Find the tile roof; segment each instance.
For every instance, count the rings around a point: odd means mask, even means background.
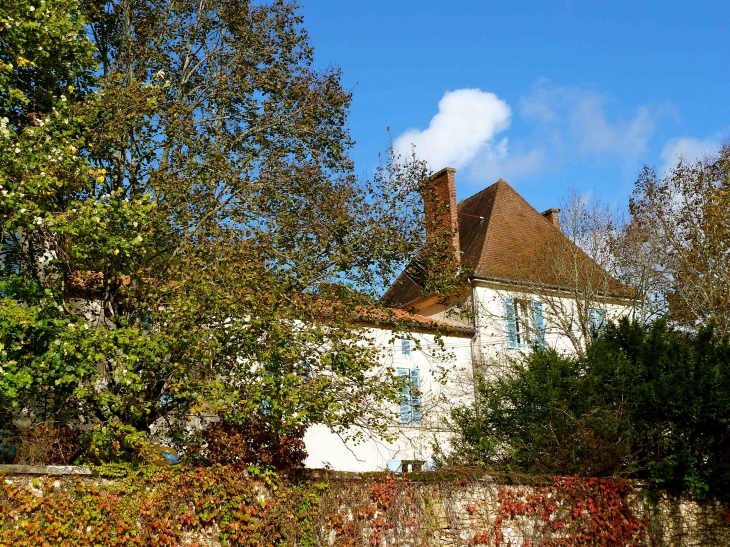
[[[507,183],[501,179],[494,184],[458,204],[459,232],[462,266],[476,276],[493,278],[511,282],[539,284],[543,286],[566,287],[573,280],[559,275],[558,268],[540,267],[540,258],[549,255],[552,260],[575,260],[582,275],[586,277],[599,275],[605,282],[605,293],[620,297],[628,297],[632,294],[629,288],[610,276],[545,217],[535,209]],[[384,301],[391,305],[404,307],[424,296],[423,291],[424,279],[428,272],[424,271],[423,262],[417,257],[405,269],[383,297]]]
[[[370,309],[359,309],[355,318],[356,322],[388,329],[392,326],[401,326],[411,330],[439,333],[460,337],[472,337],[475,331],[473,326],[453,323],[409,312],[405,310],[392,308],[374,308]]]

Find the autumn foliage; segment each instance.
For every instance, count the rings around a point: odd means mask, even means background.
[[[236,469],[245,469],[251,465],[267,467],[281,470],[301,468],[307,455],[303,441],[304,429],[300,428],[284,433],[278,432],[267,420],[256,418],[242,423],[223,421],[214,423],[205,428],[202,433],[203,444],[191,447],[188,450],[193,456],[203,460],[208,465],[218,464],[229,465]]]
[[[647,492],[624,480],[492,475],[471,471],[432,473],[422,475],[386,474],[357,475],[319,472],[289,476],[259,470],[217,465],[197,468],[151,469],[96,468],[97,477],[64,479],[0,476],[0,547],[32,547],[45,545],[190,547],[208,545],[272,547],[277,546],[379,547],[443,545],[501,547],[513,546],[546,547],[591,546],[596,547],[662,546],[670,537],[664,527],[678,517],[653,503]],[[680,540],[694,540],[703,545],[724,545],[730,535],[725,506],[707,505],[710,526],[702,528],[697,521],[681,531]],[[115,472],[121,475],[109,480]]]

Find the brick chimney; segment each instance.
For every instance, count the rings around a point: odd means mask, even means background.
[[[545,217],[545,218],[558,229],[560,229],[560,224],[559,217],[560,209],[555,208],[551,208],[541,214]]]
[[[426,226],[426,234],[427,240],[446,234],[451,240],[457,263],[461,262],[461,256],[458,229],[458,221],[455,182],[455,176],[456,168],[446,167],[430,177],[423,182],[424,205],[424,211]]]

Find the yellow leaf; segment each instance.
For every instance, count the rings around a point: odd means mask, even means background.
[[[21,56],[17,56],[16,59],[17,65],[20,67],[32,66],[35,67],[36,65],[35,63]]]

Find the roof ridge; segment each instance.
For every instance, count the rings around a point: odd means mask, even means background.
[[[505,185],[508,189],[513,190],[501,177],[494,184],[489,187],[494,186],[494,196],[489,216],[485,229],[484,240],[478,257],[475,263],[474,270],[476,270],[482,262],[486,252],[493,230],[495,214],[495,209],[497,209],[499,205],[499,197],[500,191]]]
[[[560,233],[567,238],[565,234],[551,222],[539,211],[532,205],[518,192],[506,181],[500,178],[495,184],[503,183],[499,186],[501,187],[505,186],[511,191],[526,205],[536,213],[549,224],[552,228],[556,230]]]
[[[457,210],[461,209],[462,205],[465,205],[472,200],[485,193],[491,189],[503,179],[499,179],[498,181],[484,188],[478,192],[469,197],[462,200],[457,204]]]

